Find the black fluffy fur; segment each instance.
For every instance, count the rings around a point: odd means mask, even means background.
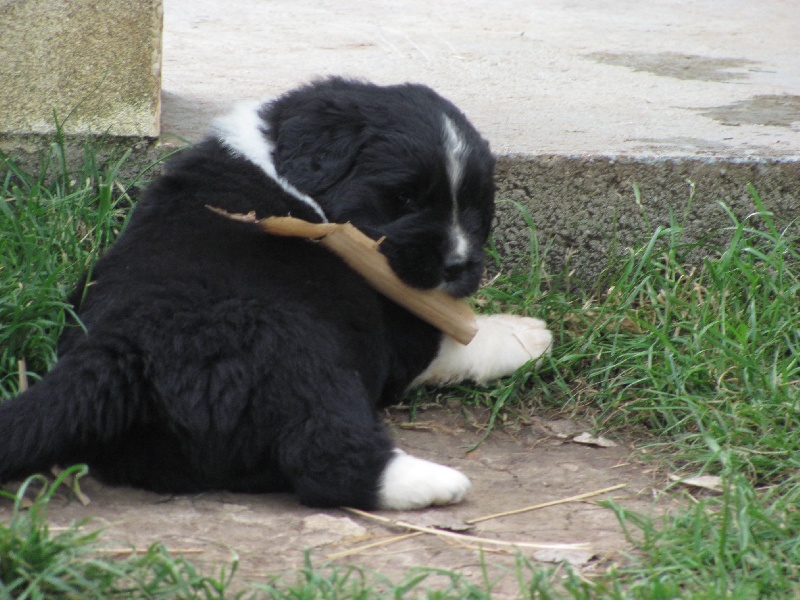
[[[380,295],[327,251],[312,242],[268,236],[251,225],[230,221],[207,210],[206,205],[264,216],[289,214],[316,222],[320,218],[248,160],[234,155],[213,136],[181,154],[143,196],[123,234],[71,296],[84,328],[68,327],[59,343],[59,360],[42,382],[0,406],[0,482],[58,465],[87,462],[93,474],[108,482],[178,493],[221,488],[241,492],[294,491],[305,505],[375,507],[382,472],[394,447],[375,409],[395,400],[436,355],[442,334]],[[461,297],[476,290],[482,271],[482,246],[488,234],[493,211],[493,159],[486,143],[455,107],[422,85],[384,87],[332,78],[296,90],[263,107],[259,113],[275,145],[273,156],[279,174],[318,202],[331,222],[351,222],[374,238],[387,237],[380,247],[401,279],[420,288],[442,286]],[[458,195],[460,223],[476,249],[456,268],[446,264],[452,205],[441,134],[444,114],[454,122],[469,144],[468,164]]]

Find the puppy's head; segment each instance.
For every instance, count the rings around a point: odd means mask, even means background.
[[[483,247],[489,232],[493,215],[494,193],[493,181],[494,159],[486,142],[455,106],[425,86],[409,84],[385,87],[335,78],[318,82],[286,94],[257,111],[278,177],[317,202],[330,222],[349,222],[375,238],[386,236],[380,248],[399,277],[411,285],[422,289],[441,287],[459,298],[476,291],[483,273]]]

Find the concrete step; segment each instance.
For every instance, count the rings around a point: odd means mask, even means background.
[[[499,200],[518,200],[531,214],[557,268],[569,255],[580,278],[591,279],[616,236],[623,247],[648,232],[632,187],[637,183],[650,225],[668,223],[670,212],[683,215],[694,183],[695,197],[686,221],[692,236],[730,224],[718,202],[729,202],[742,219],[756,209],[745,186],[752,182],[769,208],[786,221],[796,218],[800,207],[800,3],[783,0],[697,2],[693,0],[440,0],[387,0],[344,2],[332,0],[168,0],[165,4],[162,93],[162,134],[200,140],[212,119],[240,100],[269,98],[312,78],[334,74],[362,77],[383,84],[412,81],[428,84],[462,108],[501,156],[498,172]],[[496,234],[499,245],[509,251],[526,246],[517,209],[502,204]]]

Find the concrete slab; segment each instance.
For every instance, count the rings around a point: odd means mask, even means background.
[[[59,128],[63,134],[84,137],[88,135],[139,138],[159,135],[161,42],[162,38],[162,0],[148,0],[132,3],[127,0],[105,0],[101,2],[77,2],[69,0],[0,0],[0,79],[3,87],[0,96],[0,150],[11,151],[30,145],[37,135],[49,139]]]
[[[413,81],[429,84],[460,106],[491,141],[499,154],[614,155],[637,156],[800,157],[800,4],[786,0],[721,0],[711,3],[688,0],[532,0],[389,0],[344,2],[333,0],[166,0],[165,5],[163,132],[198,139],[212,117],[238,100],[268,98],[312,77],[331,74],[354,75],[382,83]]]
[[[461,107],[489,140],[500,158],[497,177],[500,204],[495,239],[506,256],[527,253],[527,230],[513,200],[528,210],[538,228],[541,247],[551,246],[547,259],[551,272],[570,267],[575,281],[594,282],[610,254],[640,242],[659,224],[669,225],[671,213],[682,217],[688,241],[731,223],[718,202],[725,202],[742,219],[757,209],[746,187],[751,182],[783,223],[796,219],[800,211],[800,3],[789,0],[719,0],[712,3],[693,0],[405,0],[343,1],[325,0],[165,0],[162,133],[200,140],[212,118],[240,100],[268,98],[315,77],[333,74],[353,75],[386,84],[407,81],[425,82]],[[641,192],[641,203],[635,202],[634,183]]]

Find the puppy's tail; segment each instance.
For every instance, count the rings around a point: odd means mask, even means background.
[[[46,470],[57,464],[89,461],[93,453],[99,451],[107,441],[117,436],[130,426],[134,417],[141,408],[141,398],[136,356],[125,343],[111,341],[98,348],[85,340],[58,361],[52,370],[41,381],[20,395],[0,404],[0,482],[24,477],[33,473]]]

